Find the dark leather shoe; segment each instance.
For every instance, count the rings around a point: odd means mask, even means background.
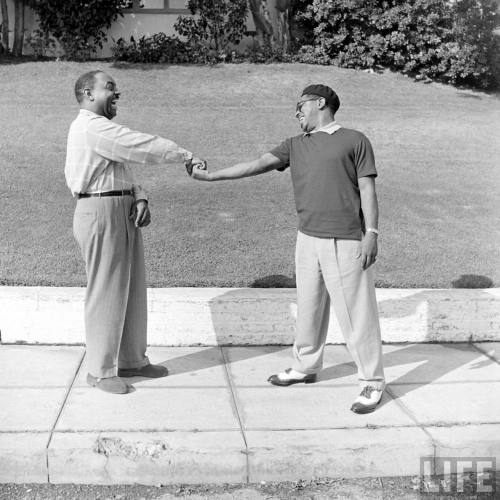
[[[268,380],[271,384],[279,386],[288,386],[293,384],[302,383],[308,384],[316,382],[317,378],[317,374],[306,374],[302,377],[298,378],[294,378],[290,377],[282,378],[278,373],[269,377]],[[284,370],[286,374],[290,373],[291,369]]]
[[[138,376],[150,378],[159,378],[164,377],[168,375],[168,369],[161,365],[157,365],[149,364],[145,366],[138,368],[118,369],[118,377],[133,377]]]
[[[105,378],[97,378],[88,373],[87,378],[87,382],[90,386],[98,388],[106,392],[117,394],[125,394],[129,392],[129,386],[122,380],[116,376]]]
[[[373,412],[380,402],[382,397],[383,391],[375,388],[371,386],[365,386],[362,391],[351,407],[351,411],[358,414],[364,414]]]

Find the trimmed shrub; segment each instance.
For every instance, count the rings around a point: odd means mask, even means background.
[[[177,37],[171,37],[161,32],[148,37],[143,36],[137,42],[132,36],[129,43],[122,38],[118,39],[112,48],[114,59],[120,61],[125,61],[137,63],[170,63],[174,64],[190,62],[190,56],[184,43],[180,41]]]
[[[459,0],[454,5],[453,42],[443,47],[443,60],[447,63],[446,78],[452,83],[464,83],[478,86],[484,88],[500,86],[500,37],[493,32],[500,24],[500,15],[498,11],[499,6],[496,0]]]
[[[194,16],[179,16],[174,26],[175,30],[186,39],[186,45],[190,54],[192,62],[212,63],[231,60],[232,54],[231,45],[237,45],[246,34],[246,21],[248,9],[246,0],[188,0],[188,7]]]
[[[63,1],[57,0],[27,0],[26,4],[34,10],[38,17],[42,38],[52,35],[59,41],[68,59],[77,60],[83,60],[88,59],[97,51],[97,47],[102,48],[103,42],[107,41],[106,31],[121,12],[125,0],[67,0]]]
[[[297,14],[297,23],[314,24],[314,42],[301,48],[298,55],[302,62],[330,64],[346,67],[361,68],[387,67],[423,78],[431,78],[453,83],[464,83],[485,88],[498,85],[497,63],[498,43],[492,30],[500,23],[495,0],[458,0],[453,3],[446,0],[383,0],[314,0],[304,11]]]

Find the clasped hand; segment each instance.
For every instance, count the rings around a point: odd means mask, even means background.
[[[185,163],[185,165],[188,175],[194,179],[201,180],[209,180],[208,176],[207,163],[205,160],[200,159],[194,156],[193,159],[187,160]]]

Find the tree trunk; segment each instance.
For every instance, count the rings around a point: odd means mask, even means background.
[[[284,54],[289,52],[290,48],[290,40],[291,36],[290,27],[290,16],[291,0],[277,0],[276,3],[277,17],[276,28],[276,36],[278,45],[281,49]]]
[[[270,48],[274,46],[273,39],[273,26],[271,20],[269,11],[266,0],[249,0],[249,5],[257,32],[257,36],[266,48]]]
[[[4,51],[7,53],[9,52],[9,18],[7,6],[7,0],[0,0],[1,11],[2,17],[2,31],[0,44],[2,45]]]
[[[290,27],[289,20],[291,4],[291,0],[249,0],[249,5],[256,28],[258,39],[263,43],[264,47],[286,54],[290,48]]]
[[[24,38],[24,18],[25,0],[15,0],[15,8],[14,41],[13,46],[12,53],[15,57],[19,57],[22,55]]]

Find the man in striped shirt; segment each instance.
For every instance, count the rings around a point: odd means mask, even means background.
[[[75,83],[75,95],[81,110],[69,129],[65,170],[66,182],[77,202],[73,222],[73,231],[86,265],[87,283],[85,304],[86,358],[88,370],[87,380],[89,384],[107,392],[124,394],[130,389],[121,377],[145,376],[154,378],[168,375],[168,369],[163,366],[150,364],[146,355],[147,339],[147,300],[143,243],[141,229],[151,222],[146,194],[134,181],[131,166],[185,162],[187,168],[202,160],[194,159],[191,152],[164,138],[134,131],[110,121],[116,116],[119,93],[114,79],[103,71],[97,70],[83,74]]]

